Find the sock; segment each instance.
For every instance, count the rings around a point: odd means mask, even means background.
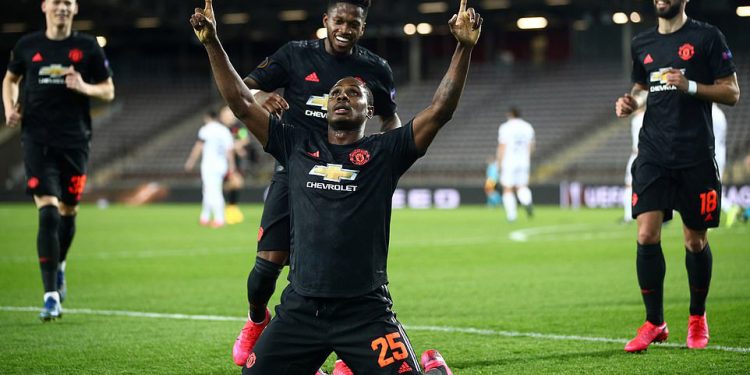
[[[663,324],[663,285],[666,269],[664,257],[660,243],[647,245],[637,244],[637,270],[638,280],[646,310],[647,320],[657,326]]]
[[[60,301],[60,297],[58,292],[56,291],[52,291],[54,292],[45,292],[43,297],[43,301],[46,302],[46,300],[50,297],[52,297],[55,301],[59,303]]]
[[[58,265],[60,257],[59,228],[61,220],[57,206],[48,205],[39,209],[39,224],[37,238],[37,249],[42,278],[43,285],[45,292],[56,292],[57,288],[56,284]]]
[[[508,221],[515,221],[517,217],[517,207],[516,198],[512,192],[508,192],[503,194],[503,204],[506,211],[506,216]]]
[[[624,216],[623,218],[625,222],[629,222],[633,220],[632,215],[632,186],[627,186],[624,191],[623,198]]]
[[[529,217],[533,217],[532,194],[529,188],[524,186],[524,187],[518,189],[517,194],[518,200],[525,209]]]
[[[283,266],[266,260],[256,256],[256,263],[253,269],[248,276],[247,285],[248,300],[250,308],[250,318],[253,322],[260,323],[265,319],[267,303],[275,291],[276,283]]]
[[[235,189],[233,189],[228,191],[227,196],[227,204],[230,205],[236,205],[238,201],[239,195],[239,190]]]
[[[712,272],[712,255],[710,247],[707,243],[706,246],[700,253],[692,253],[686,249],[686,255],[685,262],[688,275],[690,294],[690,315],[703,315],[705,312],[705,306],[710,284]]]
[[[59,228],[60,260],[61,263],[65,261],[74,237],[76,229],[76,215],[69,216],[61,216],[61,222]]]

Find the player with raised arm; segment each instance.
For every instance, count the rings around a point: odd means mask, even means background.
[[[450,120],[458,104],[466,78],[472,51],[480,35],[482,18],[462,0],[459,11],[449,22],[451,31],[458,41],[450,66],[434,96],[432,104],[403,127],[383,133],[364,137],[365,122],[374,115],[373,96],[367,85],[355,77],[342,78],[331,88],[327,102],[328,122],[327,132],[322,134],[294,123],[283,123],[257,103],[232,66],[217,37],[212,3],[208,0],[205,9],[197,9],[190,20],[195,32],[206,49],[219,90],[235,114],[269,152],[286,166],[289,179],[289,195],[294,231],[294,248],[291,254],[289,285],[284,291],[274,317],[257,343],[243,370],[247,374],[301,374],[314,372],[333,351],[357,373],[384,374],[422,373],[400,323],[396,319],[387,285],[387,260],[392,196],[399,178],[426,150],[442,126]],[[428,374],[452,374],[437,351],[427,351],[421,359]]]
[[[23,36],[13,48],[3,84],[3,102],[7,125],[11,127],[22,125],[22,136],[27,192],[32,195],[39,212],[39,223],[37,237],[37,248],[44,289],[44,306],[39,317],[45,322],[62,316],[61,302],[65,299],[67,289],[65,280],[66,258],[75,233],[78,205],[86,183],[86,169],[92,132],[89,98],[110,101],[114,100],[114,86],[106,56],[94,37],[72,30],[73,20],[80,6],[76,0],[43,0],[40,8],[45,15],[46,29]],[[19,102],[20,90],[24,93]]]
[[[684,10],[689,0],[653,0],[659,26],[636,36],[632,42],[633,82],[632,92],[618,99],[615,105],[616,116],[627,117],[645,103],[635,99],[647,92],[647,106],[639,139],[639,153],[633,165],[633,216],[637,222],[637,275],[646,311],[646,321],[638,330],[636,337],[625,345],[625,351],[632,352],[645,350],[651,343],[667,340],[668,331],[663,314],[663,284],[665,273],[665,262],[661,246],[661,227],[663,222],[672,219],[672,209],[679,211],[682,217],[690,300],[687,346],[694,349],[706,348],[709,337],[705,308],[712,272],[712,256],[706,229],[718,226],[721,207],[721,187],[714,159],[714,137],[712,132],[711,107],[713,102],[735,106],[740,94],[733,57],[721,32],[714,26],[688,18]]]
[[[273,92],[263,104],[266,109],[281,116],[282,121],[307,128],[324,136],[327,130],[327,99],[330,88],[340,79],[347,76],[354,76],[364,81],[372,91],[374,98],[375,115],[380,117],[382,132],[401,126],[399,117],[396,113],[395,94],[392,72],[386,61],[357,43],[364,32],[370,0],[329,0],[322,20],[327,32],[327,38],[317,40],[293,41],[286,44],[260,64],[243,80],[249,88],[271,92],[279,88],[284,88],[284,98]],[[238,365],[244,365],[256,340],[271,318],[266,305],[274,292],[277,280],[283,266],[288,262],[290,248],[290,217],[288,197],[288,177],[283,165],[277,163],[265,203],[257,238],[257,257],[247,280],[248,318],[236,340],[233,349],[233,360]]]

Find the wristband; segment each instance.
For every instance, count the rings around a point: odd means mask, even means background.
[[[691,95],[695,95],[696,94],[698,89],[698,85],[695,81],[691,80],[689,80],[688,83],[688,88],[687,93]]]

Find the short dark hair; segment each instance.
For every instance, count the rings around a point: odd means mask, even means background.
[[[346,3],[354,5],[363,9],[363,13],[365,17],[367,16],[369,9],[371,5],[371,0],[328,0],[328,9],[330,9],[339,3]]]
[[[521,111],[519,107],[515,106],[511,106],[508,110],[508,114],[509,113],[515,118],[520,118],[521,116]]]
[[[210,109],[205,112],[205,116],[213,120],[217,119],[218,118],[218,114],[217,110],[213,109]]]

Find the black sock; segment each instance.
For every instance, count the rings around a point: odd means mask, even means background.
[[[256,263],[253,269],[248,276],[247,285],[248,300],[250,307],[250,317],[252,321],[259,323],[265,319],[265,314],[268,301],[275,291],[276,283],[283,266],[266,260],[256,256]]]
[[[37,248],[43,284],[45,292],[50,292],[57,291],[57,272],[60,256],[60,252],[59,237],[58,233],[61,220],[57,206],[47,205],[39,209],[39,223],[37,239]]]
[[[61,222],[59,228],[60,259],[60,262],[64,262],[66,258],[74,237],[76,229],[76,215],[72,215],[70,216],[61,216]]]
[[[645,245],[638,244],[637,249],[637,272],[639,284],[646,309],[647,320],[653,324],[660,325],[663,323],[663,285],[666,269],[664,258],[660,243],[655,244]]]
[[[710,247],[707,243],[705,247],[700,253],[693,253],[686,249],[686,253],[685,262],[688,276],[690,291],[690,315],[703,315],[705,312],[705,304],[709,289],[712,272],[712,255]]]
[[[237,189],[232,189],[227,192],[227,204],[232,205],[236,205],[238,201],[239,197],[239,190]]]

